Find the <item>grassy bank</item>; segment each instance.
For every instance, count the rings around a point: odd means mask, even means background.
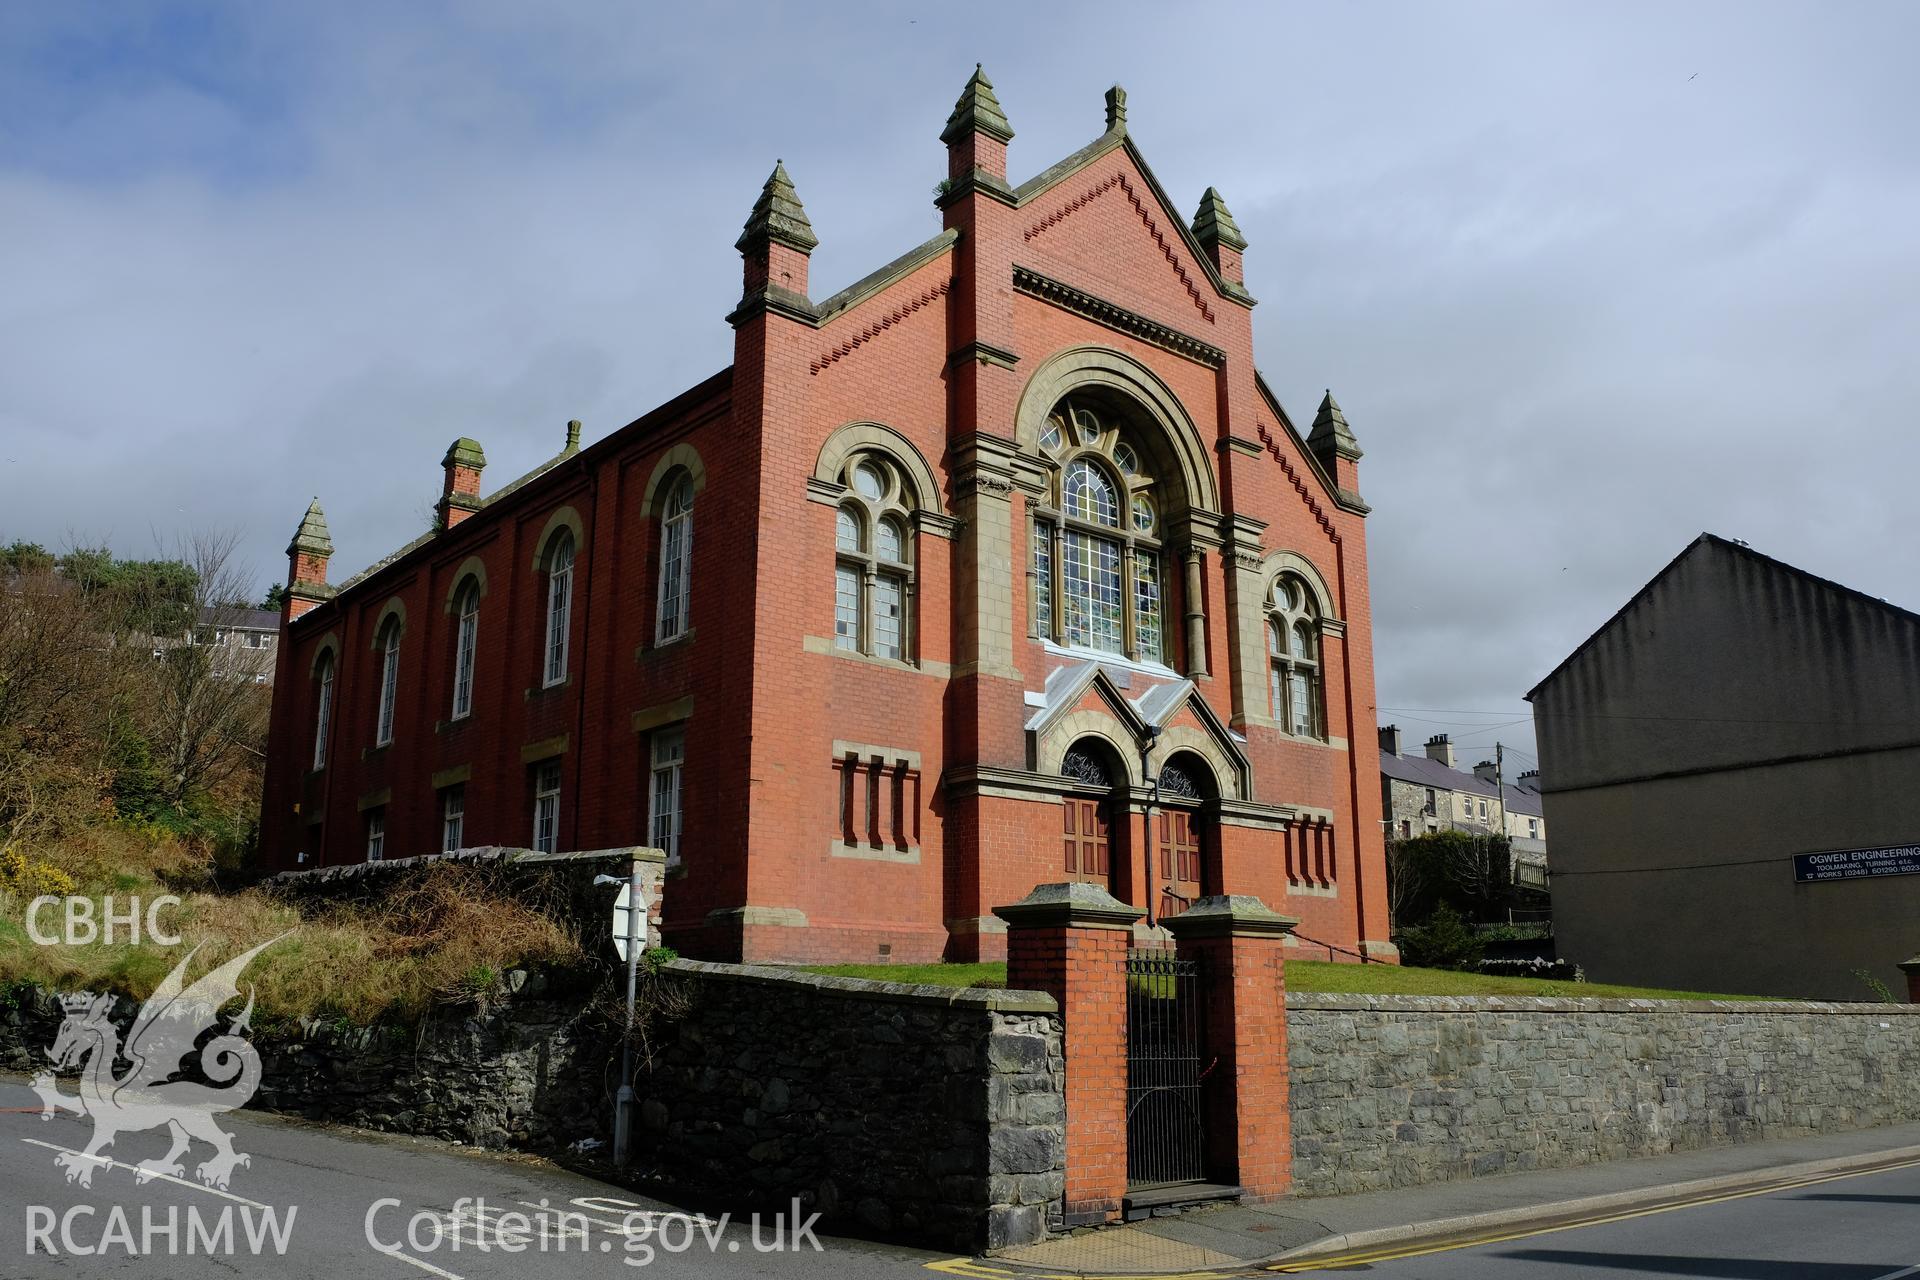
[[[115,825],[93,827],[0,865],[0,983],[31,983],[50,990],[108,992],[144,999],[196,943],[201,947],[186,977],[192,980],[227,958],[278,937],[242,974],[242,992],[256,990],[256,1019],[314,1018],[366,1024],[383,1018],[413,1020],[437,1006],[482,1002],[498,992],[509,968],[570,963],[581,958],[577,941],[547,916],[496,889],[486,872],[470,867],[436,866],[375,902],[331,907],[309,916],[262,887],[227,894],[214,891],[204,853],[161,831]],[[36,944],[25,929],[26,906],[37,892],[68,892],[92,898],[96,922],[104,918],[103,898],[110,893],[123,913],[131,896],[147,902],[169,893],[181,898],[181,906],[162,913],[161,924],[184,939],[176,948],[142,942]],[[59,931],[59,910],[38,917],[41,935]]]
[[[1292,991],[1359,994],[1487,995],[1686,1000],[1710,999],[1749,1000],[1754,997],[1488,975],[1387,965],[1367,965],[1291,960],[1286,965],[1287,985]],[[887,981],[961,987],[1004,987],[1007,972],[1003,963],[979,964],[883,965],[848,965],[813,967],[810,972]]]

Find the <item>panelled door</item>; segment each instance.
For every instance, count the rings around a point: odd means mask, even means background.
[[[1109,876],[1110,856],[1110,835],[1104,801],[1069,795],[1062,804],[1063,819],[1064,870],[1069,877],[1104,880]]]
[[[1159,851],[1159,882],[1163,887],[1159,914],[1163,917],[1177,914],[1201,895],[1201,847],[1197,814],[1189,810],[1168,808],[1157,815],[1157,844]]]

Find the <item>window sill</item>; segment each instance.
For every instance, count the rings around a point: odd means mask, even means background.
[[[392,741],[361,749],[361,757],[362,761],[371,761],[384,755],[392,746]]]
[[[435,734],[444,734],[451,731],[464,728],[472,722],[473,716],[471,712],[464,715],[451,719],[435,721]]]
[[[642,660],[649,656],[690,644],[698,633],[695,628],[690,627],[675,637],[664,639],[657,638],[652,643],[643,644],[636,649],[635,656],[636,661]]]
[[[1077,661],[1090,661],[1162,679],[1182,680],[1188,678],[1166,664],[1129,658],[1122,654],[1078,646],[1063,645],[1043,638],[1040,642],[1048,655]]]
[[[567,677],[553,683],[530,687],[525,692],[525,700],[530,701],[544,696],[558,693],[571,687],[573,683],[570,673]]]
[[[803,647],[806,651],[890,670],[945,679],[951,677],[951,664],[928,659],[913,662],[879,657],[839,647],[832,637],[804,636]]]
[[[909,846],[903,849],[896,846],[875,846],[863,844],[849,844],[835,839],[829,846],[829,856],[833,857],[904,864],[918,864],[921,860],[919,846]]]

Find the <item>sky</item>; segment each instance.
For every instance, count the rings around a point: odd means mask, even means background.
[[[1708,530],[1907,607],[1920,607],[1911,497],[1920,466],[1920,95],[1920,6],[1889,4],[644,5],[637,3],[80,3],[0,6],[0,536],[153,555],[196,529],[235,532],[262,585],[285,576],[284,547],[311,496],[323,499],[342,579],[425,527],[450,439],[479,437],[498,485],[558,451],[571,417],[595,440],[729,363],[740,266],[732,242],[776,156],[785,160],[820,239],[810,276],[822,298],[937,231],[943,121],[976,60],[984,63],[1016,131],[1009,172],[1017,183],[1098,135],[1106,86],[1126,85],[1130,131],[1183,213],[1217,185],[1246,235],[1258,362],[1302,429],[1332,387],[1363,446],[1380,710],[1414,742],[1448,731],[1468,764],[1505,742],[1511,773],[1534,765],[1526,691],[1695,536]]]

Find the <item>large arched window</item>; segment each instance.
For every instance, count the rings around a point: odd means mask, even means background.
[[[470,578],[462,588],[456,599],[457,625],[455,643],[454,676],[451,719],[458,720],[468,716],[472,709],[480,591],[478,581]]]
[[[1268,641],[1272,711],[1274,720],[1284,731],[1295,736],[1323,738],[1320,624],[1312,592],[1297,577],[1286,573],[1275,580],[1269,602]]]
[[[322,653],[317,666],[318,689],[315,720],[315,735],[313,753],[313,768],[317,771],[326,767],[327,760],[327,748],[331,717],[335,678],[335,659],[331,652]]]
[[[572,584],[576,548],[572,532],[564,529],[554,535],[547,554],[547,599],[543,686],[553,686],[565,680],[568,673]]]
[[[835,644],[840,649],[897,661],[910,660],[909,618],[914,549],[908,488],[898,467],[877,452],[853,454],[841,478],[848,492],[836,513]]]
[[[1138,446],[1101,407],[1069,398],[1060,402],[1041,430],[1040,444],[1059,469],[1041,503],[1034,530],[1035,622],[1039,636],[1060,644],[1127,656],[1138,661],[1167,664],[1171,655],[1165,624],[1162,547],[1166,516],[1165,496]]]
[[[380,630],[377,647],[381,655],[381,675],[376,723],[376,746],[387,746],[393,741],[400,648],[402,626],[398,617],[389,616]]]
[[[657,612],[656,643],[662,643],[682,637],[689,629],[694,485],[692,477],[683,472],[672,481],[662,508],[660,570]]]

